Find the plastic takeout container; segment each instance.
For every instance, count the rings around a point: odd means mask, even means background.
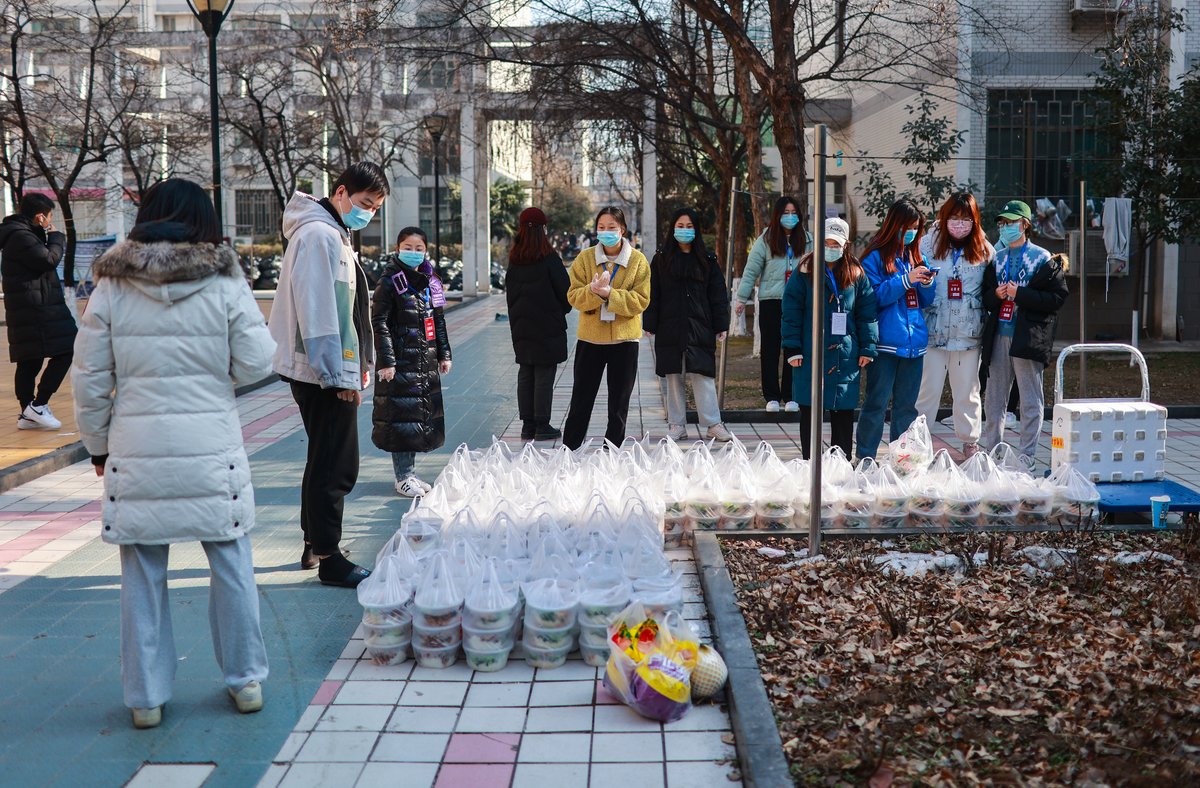
[[[403,664],[408,658],[410,644],[407,641],[392,645],[373,645],[366,642],[366,652],[373,664],[381,666],[391,666]]]
[[[467,665],[475,670],[483,672],[494,672],[503,669],[507,664],[511,652],[510,648],[497,651],[476,651],[469,648],[464,648]]]
[[[581,655],[586,664],[593,667],[605,667],[609,656],[610,650],[607,644],[602,647],[595,647],[580,644],[580,651]]]
[[[413,645],[425,649],[433,649],[459,645],[462,641],[463,632],[458,623],[442,627],[426,627],[414,624],[413,629]]]
[[[421,648],[414,645],[413,649],[416,660],[421,667],[432,668],[446,668],[454,665],[457,661],[459,649],[459,644],[442,648]]]
[[[535,668],[550,669],[561,667],[564,663],[573,647],[569,645],[556,649],[539,649],[526,644],[524,648],[526,663]]]

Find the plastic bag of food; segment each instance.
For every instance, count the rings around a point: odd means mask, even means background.
[[[984,526],[989,527],[1009,527],[1015,525],[1020,503],[1020,496],[1013,479],[1023,474],[1013,474],[997,466],[981,490],[981,510]]]
[[[871,526],[874,518],[875,495],[871,489],[864,474],[856,472],[853,477],[838,489],[835,507],[836,516],[841,526],[847,528],[866,528]],[[822,497],[826,496],[823,490]]]
[[[921,528],[941,528],[945,522],[945,503],[943,495],[944,474],[925,472],[908,476],[910,494],[907,505],[908,516],[906,524],[910,527]]]
[[[1065,462],[1048,478],[1054,489],[1053,507],[1050,521],[1063,527],[1076,528],[1093,523],[1098,515],[1100,496],[1098,488],[1085,476],[1070,464]]]
[[[719,527],[722,509],[719,498],[720,481],[710,466],[704,465],[698,471],[697,475],[692,475],[692,483],[687,494],[686,512],[696,530],[715,530]]]
[[[663,528],[663,517],[652,509],[637,491],[626,487],[627,500],[619,520],[619,538],[623,541],[642,536],[661,545],[664,537]]]
[[[793,499],[795,492],[795,482],[788,478],[785,472],[766,488],[760,487],[755,505],[756,527],[767,530],[786,530],[792,527],[795,510]]]
[[[980,525],[981,511],[981,497],[978,486],[968,481],[964,473],[951,463],[949,470],[940,476],[942,494],[945,505],[946,524],[952,528],[973,528]]]
[[[482,571],[465,596],[463,626],[465,630],[485,630],[510,629],[515,625],[519,599],[516,589],[502,581],[498,560],[494,557],[487,559]]]
[[[903,526],[907,514],[910,492],[907,484],[890,465],[879,466],[872,478],[868,478],[869,488],[874,495],[873,512],[873,521],[876,526],[886,528]]]
[[[671,722],[682,718],[691,707],[691,673],[697,663],[699,644],[693,633],[681,626],[673,632],[672,627],[647,615],[641,605],[635,602],[619,614],[610,628],[610,651],[605,672],[604,684],[612,694],[643,716],[663,722]]]
[[[402,515],[400,529],[404,537],[415,554],[419,556],[437,548],[441,538],[443,527],[442,519],[431,514],[422,514],[415,509]]]
[[[745,530],[753,525],[755,488],[752,480],[743,468],[728,470],[721,478],[721,483],[718,493],[721,505],[718,527],[723,530]]]
[[[906,431],[895,441],[890,443],[888,461],[901,477],[908,477],[925,470],[933,459],[933,444],[929,429],[924,415],[919,415]]]
[[[1054,488],[1043,479],[1035,479],[1030,475],[1022,473],[1014,477],[1019,497],[1019,504],[1016,524],[1032,527],[1048,526],[1054,497]]]
[[[996,445],[990,453],[993,461],[1000,468],[1011,473],[1018,474],[1030,475],[1028,471],[1020,460],[1020,454],[1011,445],[1002,442]]]
[[[990,455],[980,450],[962,464],[961,469],[968,482],[977,485],[985,485],[995,470],[996,466]]]
[[[439,550],[430,557],[420,581],[414,600],[416,614],[413,620],[426,628],[438,628],[460,623],[464,598],[451,567],[451,560],[447,551]]]

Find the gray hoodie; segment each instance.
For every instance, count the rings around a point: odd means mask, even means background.
[[[360,391],[367,387],[373,353],[369,324],[356,330],[354,316],[360,272],[349,234],[316,198],[297,191],[286,206],[283,217],[283,232],[289,243],[283,259],[269,327],[278,347],[273,360],[273,369],[283,377],[320,386]],[[360,344],[359,329],[366,333]]]

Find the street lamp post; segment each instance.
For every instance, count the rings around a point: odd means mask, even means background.
[[[200,24],[208,40],[208,46],[210,101],[210,124],[212,155],[212,179],[213,199],[218,224],[224,236],[222,185],[219,130],[219,100],[217,80],[217,51],[216,44],[221,25],[231,11],[234,0],[188,0],[189,8]]]
[[[433,147],[433,164],[434,186],[433,204],[434,264],[439,277],[445,278],[441,262],[440,235],[440,141],[448,123],[448,118],[441,114],[431,114],[425,118],[423,124],[425,129],[430,135]]]

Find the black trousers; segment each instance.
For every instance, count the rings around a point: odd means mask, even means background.
[[[585,438],[602,378],[607,368],[608,402],[608,418],[606,439],[618,446],[625,438],[630,398],[637,378],[639,342],[624,342],[608,345],[601,345],[580,341],[575,345],[574,380],[568,415],[564,426],[562,443],[570,449],[579,449]]]
[[[354,404],[337,398],[338,389],[323,389],[318,385],[288,380],[299,409],[308,439],[307,459],[301,489],[301,524],[305,539],[317,555],[334,555],[341,540],[344,498],[353,490],[359,471],[358,409]]]
[[[57,392],[70,369],[73,357],[73,351],[63,354],[51,357],[47,361],[43,359],[24,360],[16,362],[14,389],[22,410],[31,403],[42,405],[47,404],[52,396]],[[40,371],[42,375],[40,382],[36,379]],[[44,373],[42,368],[45,361]]]
[[[760,358],[762,389],[765,400],[785,402],[792,400],[792,368],[785,363],[781,363],[782,342],[781,337],[782,315],[782,301],[777,299],[759,300],[758,326],[760,334]]]
[[[519,416],[525,427],[550,427],[554,383],[557,370],[557,364],[543,365],[519,364],[517,380],[517,395]]]
[[[830,410],[831,438],[831,445],[840,447],[848,459],[853,457],[852,446],[854,423],[854,409]],[[801,405],[799,409],[801,442],[804,459],[809,459],[811,455],[811,429],[812,407]]]

